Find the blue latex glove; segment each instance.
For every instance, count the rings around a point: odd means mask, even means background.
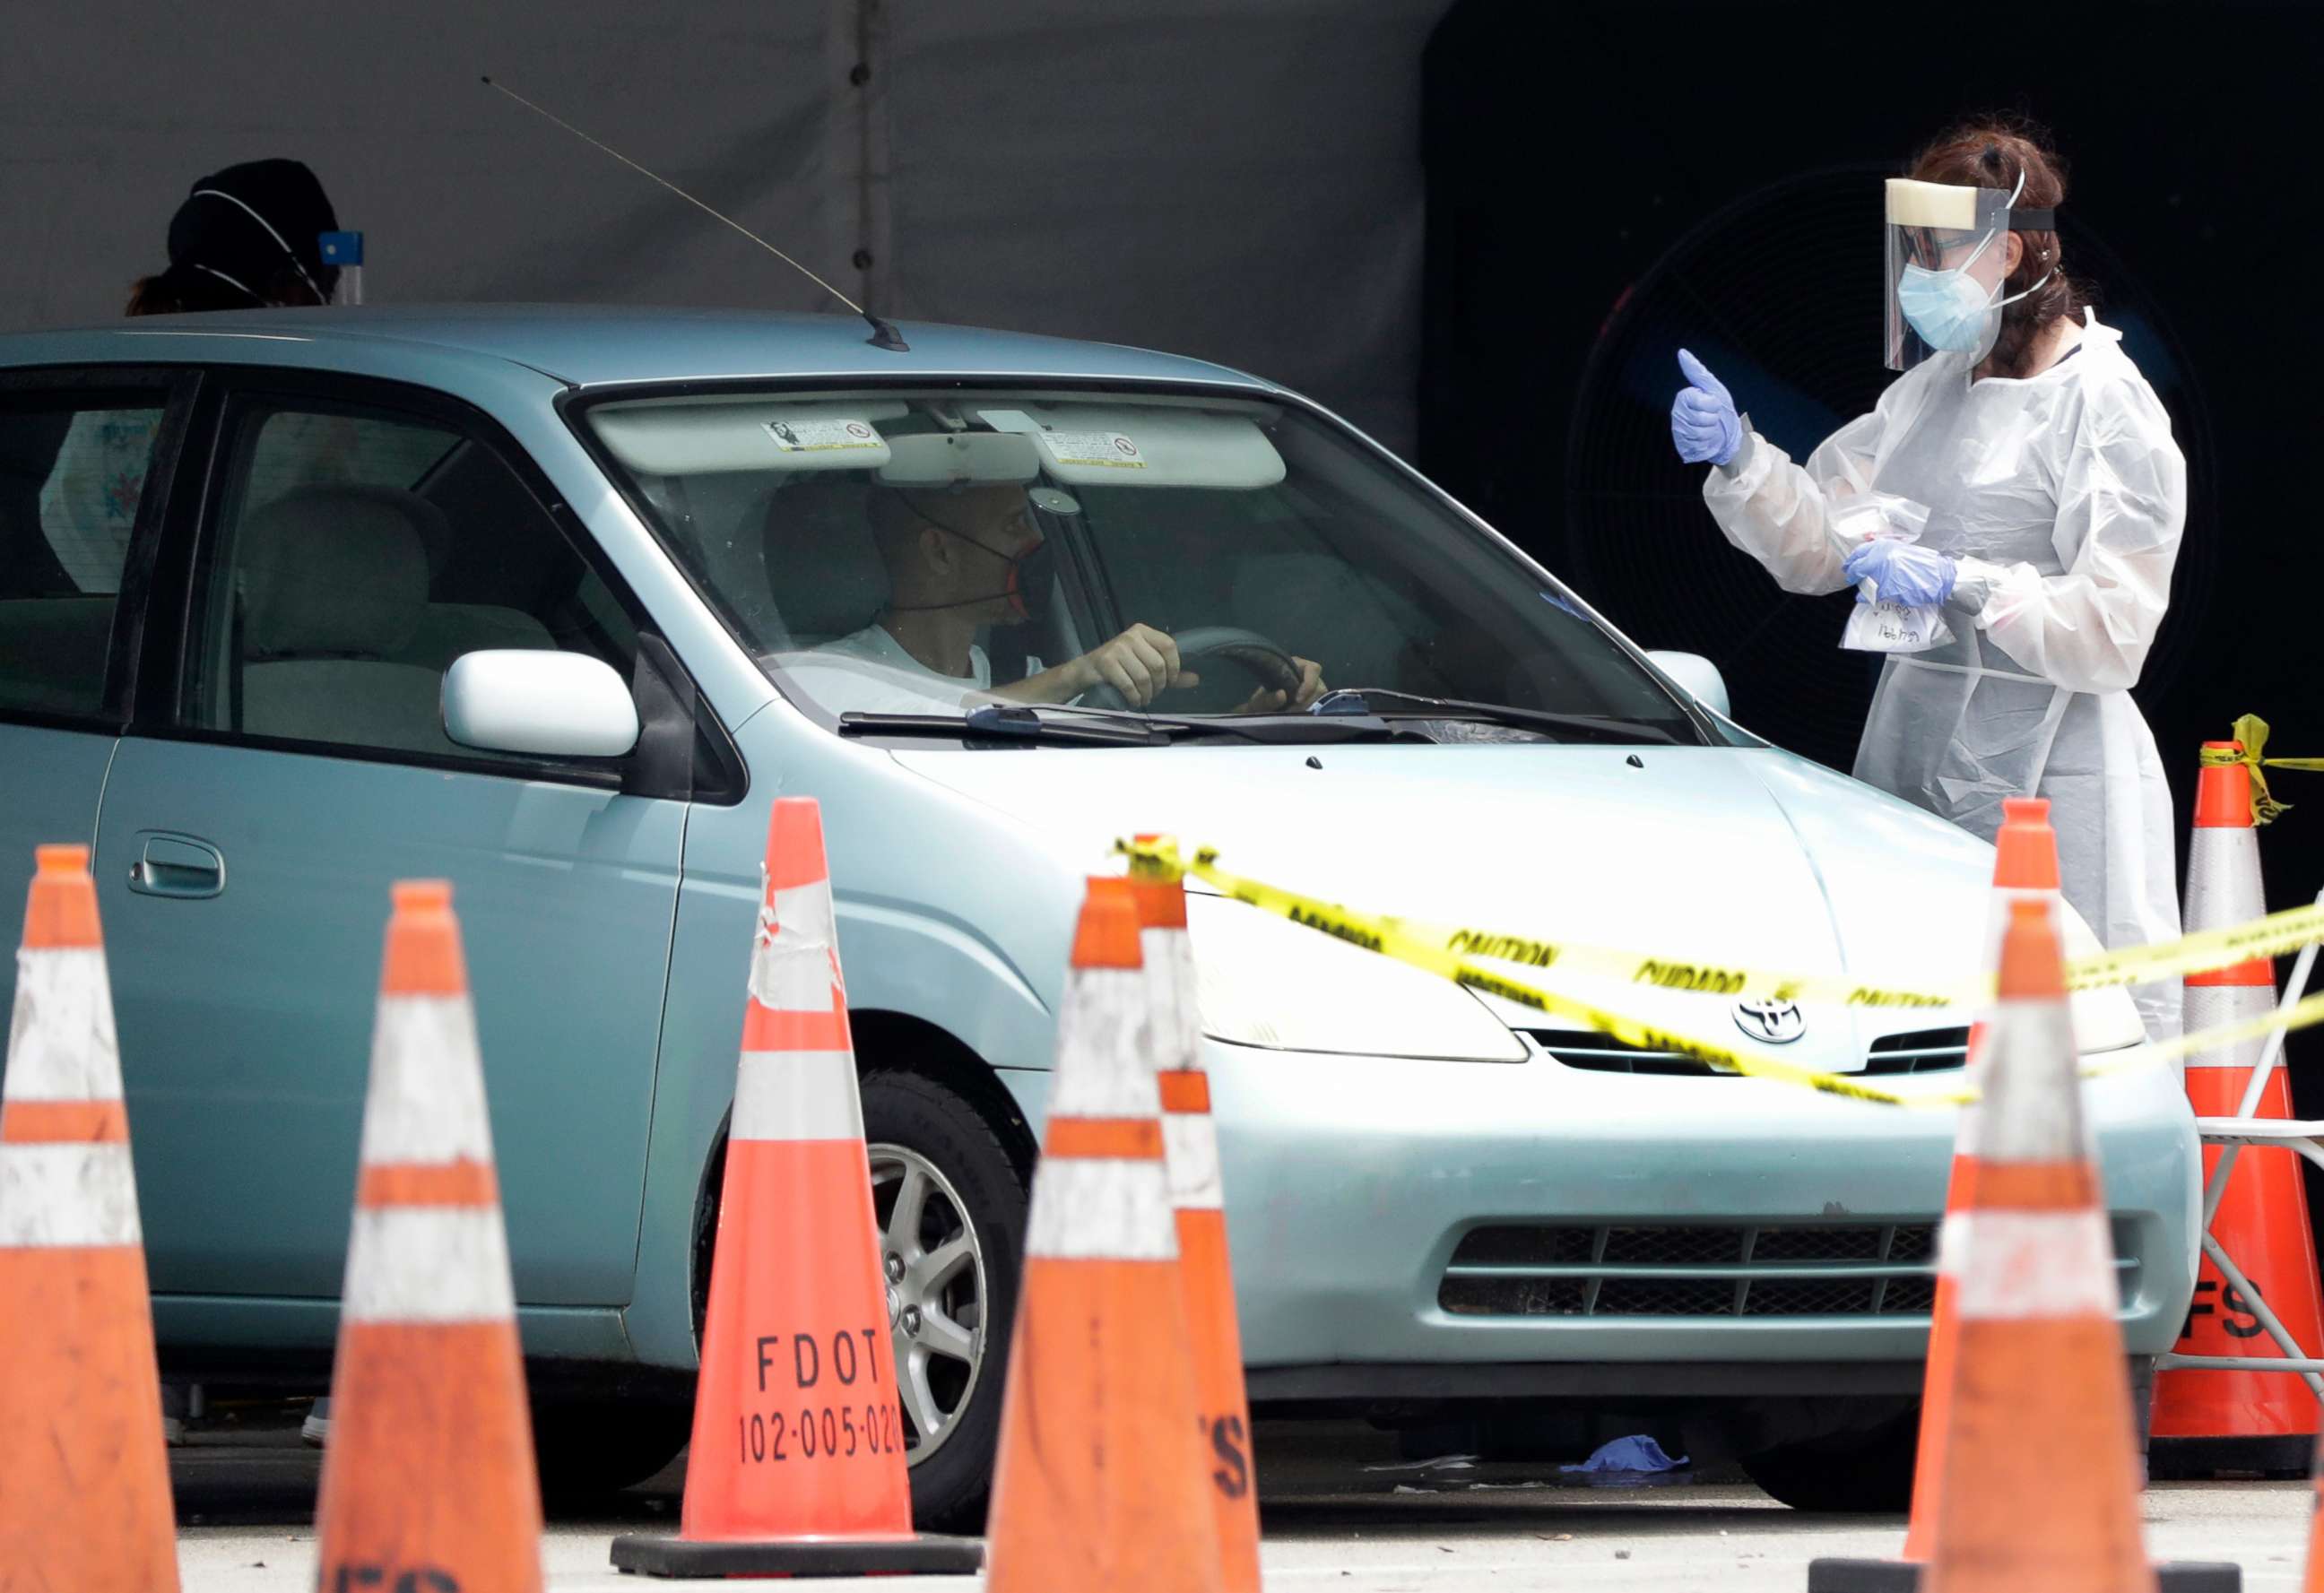
[[[1691,464],[1708,462],[1722,465],[1729,461],[1742,444],[1741,419],[1727,388],[1687,350],[1680,349],[1676,359],[1690,385],[1677,393],[1670,413],[1673,441],[1682,461]]]
[[[1910,605],[1941,605],[1952,593],[1959,575],[1957,562],[1950,556],[1894,539],[1875,539],[1858,546],[1843,559],[1843,571],[1850,581],[1873,580],[1877,600]]]

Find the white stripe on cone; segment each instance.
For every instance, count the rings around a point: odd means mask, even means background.
[[[1170,1199],[1175,1208],[1182,1210],[1217,1210],[1222,1208],[1222,1184],[1215,1126],[1212,1115],[1205,1113],[1166,1113],[1162,1120]]]
[[[142,1234],[129,1148],[124,1143],[0,1144],[0,1248],[53,1248],[120,1246],[141,1243]]]
[[[1051,1116],[1111,1118],[1130,1117],[1159,1118],[1160,1107],[1152,1043],[1151,1016],[1146,1008],[1142,969],[1077,969],[1059,1017],[1057,1045],[1059,1057],[1071,1059],[1058,1066],[1048,1110]]]
[[[2248,827],[2225,828],[2198,826],[2191,832],[2184,922],[2189,933],[2230,927],[2257,918],[2265,913],[2256,831]]]
[[[492,1149],[483,1078],[472,1013],[466,996],[395,994],[380,998],[361,1140],[361,1159],[364,1165],[440,1165],[460,1160],[491,1162]]]
[[[1959,1136],[1960,1149],[1991,1163],[2071,1161],[2088,1153],[2087,1132],[2080,1122],[2073,1060],[2077,1054],[2070,1012],[2064,1000],[2005,999],[1996,1009],[1985,1035],[1978,1070],[1979,1100],[1965,1112]]]
[[[749,991],[762,1008],[779,1012],[828,1012],[838,983],[833,905],[828,880],[775,891],[770,907],[762,907],[761,925],[750,969]]]
[[[2262,1017],[2273,1010],[2276,1000],[2273,985],[2190,985],[2184,987],[2184,1031],[2192,1035],[2212,1027]],[[2187,1068],[2256,1068],[2267,1040],[2264,1035],[2255,1035],[2189,1054],[2183,1061]]]
[[[1154,1159],[1049,1157],[1044,1157],[1037,1171],[1027,1233],[1026,1256],[1066,1260],[1173,1261],[1177,1256],[1175,1229],[1162,1162]]]
[[[445,1324],[509,1321],[514,1310],[509,1258],[501,1211],[497,1206],[357,1208],[351,1234],[343,1309],[346,1321],[372,1323]]]
[[[733,1140],[784,1141],[863,1138],[857,1079],[852,1056],[847,1052],[745,1052],[741,1055],[730,1137]]]
[[[1141,954],[1152,1009],[1157,1015],[1157,1066],[1164,1071],[1201,1070],[1201,1027],[1197,988],[1189,934],[1181,927],[1148,927],[1140,931]]]
[[[17,979],[5,1080],[5,1097],[15,1100],[83,1101],[120,1100],[123,1092],[114,1014],[103,951],[97,948],[21,949],[17,954]]]
[[[1972,1210],[1946,1218],[1941,1233],[1940,1268],[1955,1280],[1957,1310],[1962,1320],[2030,1320],[2112,1316],[2119,1305],[2109,1232],[2103,1215],[2094,1211],[2051,1211]]]

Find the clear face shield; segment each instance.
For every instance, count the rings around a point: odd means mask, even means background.
[[[1884,364],[1904,372],[1937,354],[1961,354],[1972,368],[1991,352],[2000,329],[2003,308],[2047,282],[2048,274],[2016,295],[2001,296],[2007,268],[2006,234],[2014,229],[2049,230],[2054,226],[2053,211],[2013,208],[2024,179],[2012,191],[1896,179],[1886,181]]]

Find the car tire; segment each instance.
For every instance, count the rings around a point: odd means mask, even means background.
[[[925,1530],[980,1532],[991,1486],[1011,1323],[1018,1298],[1027,1202],[1026,1183],[990,1121],[970,1101],[941,1082],[911,1072],[876,1068],[862,1079],[862,1098],[883,1262],[892,1286],[902,1285],[890,1326],[909,1437],[907,1456],[915,1520]],[[925,1368],[917,1383],[906,1359],[918,1341],[907,1329],[923,1307],[973,1329],[978,1353],[970,1367],[923,1351]],[[918,1262],[968,1238],[973,1257],[936,1288],[925,1288]],[[902,1232],[896,1213],[909,1178],[922,1180],[923,1218],[918,1232]],[[938,1439],[931,1446],[912,1414],[916,1404],[941,1416]]]
[[[1911,1509],[1918,1438],[1918,1405],[1871,1429],[1778,1447],[1742,1459],[1741,1465],[1753,1482],[1783,1505],[1803,1511],[1855,1514],[1904,1514]]]
[[[536,1402],[531,1412],[535,1448],[543,1500],[551,1505],[595,1500],[643,1481],[663,1469],[683,1449],[690,1437],[691,1411],[684,1405],[610,1400],[599,1402]]]

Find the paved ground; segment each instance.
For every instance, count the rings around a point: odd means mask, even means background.
[[[1824,1554],[1892,1554],[1901,1541],[1901,1522],[1794,1514],[1743,1483],[1684,1484],[1622,1491],[1567,1487],[1548,1469],[1374,1469],[1392,1460],[1370,1435],[1300,1427],[1276,1436],[1260,1428],[1266,1572],[1270,1587],[1370,1593],[1501,1587],[1676,1593],[1709,1588],[1803,1589],[1807,1561]],[[319,1459],[285,1431],[206,1436],[174,1456],[186,1593],[259,1593],[313,1588],[312,1496]],[[2163,1558],[2240,1561],[2252,1593],[2284,1593],[2298,1587],[2310,1513],[2309,1490],[2301,1483],[2158,1485],[2144,1498],[2151,1550]],[[674,1528],[680,1472],[676,1469],[581,1516],[553,1520],[545,1551],[552,1587],[565,1593],[642,1593],[652,1585],[607,1570],[607,1541],[617,1533]],[[914,1579],[913,1593],[974,1588],[971,1579]],[[862,1583],[794,1582],[797,1589],[862,1588]]]

